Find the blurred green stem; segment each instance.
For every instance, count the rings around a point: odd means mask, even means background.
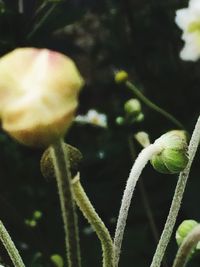
[[[197,244],[200,240],[200,225],[197,225],[185,238],[178,251],[175,259],[173,265],[173,267],[185,267],[190,258],[192,250]]]
[[[155,253],[150,267],[160,267],[161,263],[162,260],[171,237],[176,220],[181,204],[184,192],[187,182],[191,166],[195,156],[200,140],[200,116],[199,116],[192,135],[188,149],[189,161],[184,171],[180,173],[179,177],[173,198],[168,217],[167,218],[165,226],[161,236]]]
[[[18,0],[18,9],[20,14],[23,14],[24,11],[23,0]]]
[[[25,267],[25,265],[22,260],[20,255],[11,238],[9,234],[3,224],[1,220],[0,222],[0,238],[10,257],[12,261],[14,266],[17,267]]]
[[[87,196],[80,182],[79,173],[73,180],[72,182],[74,194],[74,197],[77,205],[80,209],[85,217],[91,225],[92,226],[101,242],[102,249],[103,253],[103,267],[113,267],[113,242],[111,238],[110,234],[108,230],[96,212],[90,201]]]
[[[67,256],[68,262],[68,267],[80,267],[81,265],[80,253],[79,240],[78,232],[77,219],[75,207],[73,199],[73,193],[71,185],[71,176],[67,152],[62,139],[61,139],[51,145],[51,150],[53,162],[55,170],[56,177],[60,202],[65,233],[66,249]]]
[[[38,30],[50,15],[53,12],[57,5],[57,3],[54,3],[49,9],[41,18],[38,22],[36,22],[31,32],[28,34],[27,39],[30,39]]]
[[[129,81],[128,81],[125,83],[127,87],[128,88],[132,91],[133,91],[136,96],[143,102],[152,109],[156,111],[161,114],[168,119],[178,127],[182,129],[184,129],[184,126],[172,115],[161,108],[155,104],[145,96],[142,94],[140,90],[136,87]]]

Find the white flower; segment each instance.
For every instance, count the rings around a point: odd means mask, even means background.
[[[183,30],[182,38],[185,42],[185,44],[181,52],[180,53],[180,57],[184,60],[188,60],[195,61],[199,59],[200,57],[200,0],[190,0],[188,7],[189,8],[184,8],[176,11],[176,16],[175,21],[178,26]]]
[[[85,114],[87,115],[78,115],[75,119],[75,121],[83,124],[86,123],[105,128],[107,127],[107,116],[104,114],[98,113],[96,110],[92,109],[90,110]]]

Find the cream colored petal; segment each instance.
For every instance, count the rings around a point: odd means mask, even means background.
[[[196,15],[190,10],[186,8],[185,9],[181,9],[176,11],[176,15],[175,20],[176,24],[183,30],[187,30],[189,24],[195,21],[196,21]]]
[[[185,43],[184,47],[183,48],[180,53],[181,60],[182,59],[188,61],[197,61],[200,57],[200,47],[198,43],[196,41],[194,37],[189,36],[189,37],[185,38],[188,40]]]

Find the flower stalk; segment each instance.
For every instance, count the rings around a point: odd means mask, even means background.
[[[66,250],[68,263],[68,267],[80,267],[81,265],[80,251],[79,242],[78,232],[77,219],[73,197],[73,192],[71,186],[71,176],[67,154],[66,147],[64,150],[64,143],[62,139],[61,139],[51,145],[51,151],[56,177],[61,208],[65,234]]]
[[[184,126],[172,115],[163,109],[158,106],[141,93],[141,92],[134,84],[129,81],[125,81],[127,82],[125,83],[127,87],[128,88],[144,103],[149,107],[162,115],[172,122],[175,125],[179,128],[184,129]]]
[[[3,224],[1,220],[0,223],[0,240],[1,240],[9,255],[14,266],[17,267],[25,267],[25,264],[24,264],[22,259],[9,234]]]
[[[74,197],[77,205],[80,209],[85,217],[91,225],[96,233],[101,242],[102,249],[103,253],[103,267],[113,267],[113,243],[112,239],[108,230],[101,219],[96,212],[90,201],[87,196],[80,182],[80,178],[78,173],[72,181],[72,185],[74,193]]]
[[[117,267],[119,261],[122,243],[127,218],[130,205],[132,197],[136,184],[143,169],[148,162],[152,157],[152,156],[161,152],[163,148],[158,144],[154,143],[145,148],[141,151],[132,168],[128,178],[125,190],[123,196],[122,200],[116,228],[114,240],[114,266]]]
[[[168,216],[162,233],[151,264],[150,267],[160,267],[162,260],[168,244],[170,240],[176,220],[181,204],[184,192],[187,182],[190,171],[191,166],[195,156],[200,140],[200,116],[197,121],[196,125],[191,138],[188,150],[189,160],[187,165],[185,169],[180,173],[179,177],[172,202]]]

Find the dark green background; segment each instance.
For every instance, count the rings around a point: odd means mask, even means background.
[[[181,32],[174,22],[176,10],[187,6],[187,1],[167,0],[106,0],[90,0],[42,1],[24,0],[24,13],[19,15],[17,1],[7,0],[1,2],[0,27],[0,51],[1,55],[17,47],[25,46],[44,47],[65,53],[75,60],[87,83],[81,93],[78,114],[86,113],[89,109],[94,108],[108,116],[108,129],[104,130],[90,126],[82,126],[74,125],[67,136],[66,141],[80,149],[84,155],[84,159],[81,170],[82,182],[97,211],[113,235],[123,189],[132,163],[126,136],[141,130],[147,131],[153,140],[168,130],[174,129],[174,125],[159,114],[142,105],[145,116],[144,121],[129,128],[119,127],[115,124],[116,117],[122,115],[124,102],[134,95],[123,86],[118,86],[114,83],[113,76],[114,71],[121,69],[128,71],[132,80],[145,95],[178,118],[191,134],[199,113],[200,93],[200,63],[183,62],[178,56],[182,47]],[[60,253],[64,258],[64,238],[55,181],[46,181],[40,174],[39,160],[43,151],[24,147],[18,144],[1,131],[0,136],[0,217],[12,236],[28,267],[51,266],[49,258],[52,253]],[[139,188],[137,188],[129,215],[124,241],[120,266],[129,267],[135,266],[142,267],[150,264],[156,245],[147,217]],[[158,232],[161,233],[169,208],[178,175],[161,175],[154,171],[151,166],[147,166],[142,175],[144,184],[155,219]],[[180,213],[177,221],[177,225],[184,219],[192,218],[200,221],[199,198],[200,185],[199,176],[200,170],[197,158],[194,163]],[[101,251],[99,242],[94,233],[88,233],[88,225],[84,218],[79,214],[81,246],[84,267],[101,267]],[[24,224],[25,219],[30,218],[34,210],[42,210],[43,216],[36,228],[31,228]],[[168,267],[172,262],[177,248],[174,233],[167,254]],[[2,246],[0,253],[4,262],[11,265]],[[34,256],[38,251],[43,254],[39,261],[31,265]],[[198,266],[198,255],[189,266]],[[42,11],[36,14],[36,10],[46,1]],[[141,148],[136,143],[137,154]]]

